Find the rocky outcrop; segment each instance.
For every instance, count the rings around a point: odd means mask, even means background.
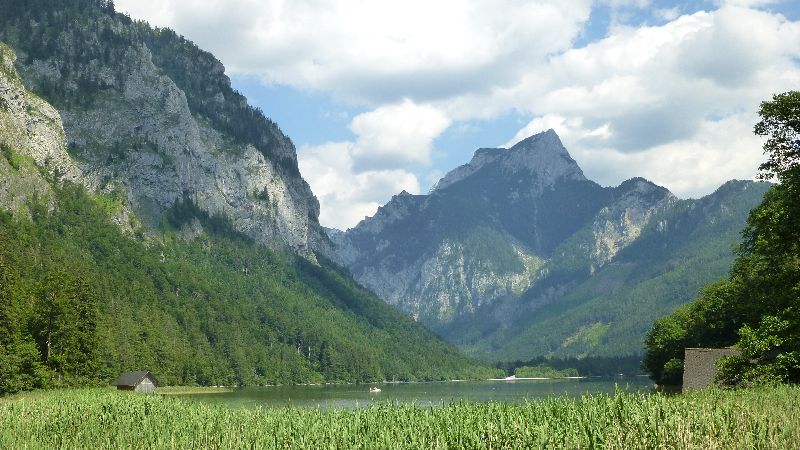
[[[656,185],[642,178],[635,178],[624,182],[615,190],[616,198],[612,204],[603,208],[597,215],[592,224],[592,238],[594,244],[592,250],[591,257],[593,265],[601,265],[611,260],[621,250],[633,242],[640,234],[643,228],[654,214],[663,211],[678,200],[674,195],[664,188]]]
[[[168,30],[150,30],[146,25],[130,23],[124,16],[99,12],[92,23],[68,22],[52,43],[31,43],[15,33],[12,27],[2,31],[21,56],[16,64],[23,83],[31,90],[53,100],[59,108],[68,149],[74,163],[68,174],[97,193],[118,193],[124,200],[123,216],[135,216],[145,232],[157,233],[164,220],[164,213],[188,196],[201,210],[229,217],[234,228],[259,242],[277,249],[286,249],[314,260],[314,254],[331,255],[330,244],[318,222],[319,204],[297,169],[296,150],[288,137],[232,89],[220,62]],[[129,229],[131,221],[121,217],[118,222]]]
[[[485,148],[477,150],[470,162],[451,171],[431,188],[431,193],[448,187],[472,175],[488,165],[493,164],[498,164],[504,172],[511,173],[527,170],[531,175],[535,175],[533,187],[540,189],[553,184],[556,180],[565,179],[580,181],[586,180],[582,171],[571,157],[552,128],[545,132],[532,136],[521,141],[509,149],[497,148]]]
[[[66,152],[64,141],[64,132],[59,113],[48,103],[26,90],[14,66],[16,57],[11,49],[4,44],[0,44],[0,146],[2,150],[0,157],[0,206],[16,214],[28,215],[30,203],[34,198],[45,202],[52,208],[50,179],[58,179],[76,181],[82,178],[81,171]]]

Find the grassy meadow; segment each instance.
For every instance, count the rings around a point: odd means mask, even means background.
[[[389,448],[393,449],[494,448],[700,448],[705,449],[800,448],[800,386],[782,386],[733,391],[712,390],[676,396],[633,394],[586,396],[579,400],[550,399],[519,404],[497,403],[457,403],[439,407],[422,407],[411,404],[381,404],[364,409],[326,411],[288,407],[278,408],[237,409],[198,403],[167,396],[152,396],[118,392],[107,389],[45,391],[21,394],[0,399],[0,448],[304,448],[327,449]]]

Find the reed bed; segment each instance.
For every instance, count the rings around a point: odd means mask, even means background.
[[[800,387],[780,386],[734,391],[712,390],[677,396],[620,393],[615,396],[587,396],[577,400],[557,398],[518,404],[500,403],[455,403],[433,407],[424,407],[411,404],[381,404],[358,410],[324,410],[288,407],[278,408],[239,409],[184,400],[179,398],[122,393],[106,389],[67,390],[19,395],[0,400],[0,448],[22,449],[29,448],[143,448],[196,448],[411,449],[641,448],[647,449],[680,448],[723,449],[800,448]]]

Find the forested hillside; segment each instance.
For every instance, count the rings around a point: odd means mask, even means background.
[[[658,320],[647,334],[644,364],[655,381],[661,384],[679,384],[683,369],[684,349],[688,347],[720,347],[736,345],[743,354],[723,360],[720,381],[731,385],[769,382],[800,382],[800,91],[790,91],[762,103],[759,112],[762,120],[754,127],[755,134],[768,137],[764,146],[767,161],[760,166],[760,178],[779,180],[765,195],[763,201],[749,214],[735,261],[727,277],[705,287],[700,295],[691,303]]]
[[[461,322],[455,322],[440,334],[472,353],[499,361],[530,358],[538,356],[571,357],[599,356],[606,357],[640,354],[645,334],[655,320],[695,297],[703,285],[724,275],[734,259],[733,247],[749,210],[761,200],[770,184],[732,180],[714,193],[698,200],[679,200],[666,210],[654,215],[636,240],[621,251],[609,263],[591,273],[587,265],[577,265],[568,277],[555,271],[519,297],[489,306]],[[580,241],[566,244],[562,250],[569,258],[555,258],[549,267],[568,267],[580,251]]]
[[[58,207],[49,213],[43,205],[31,205],[32,219],[16,219],[4,212],[0,218],[0,392],[46,386],[108,381],[122,371],[147,368],[167,384],[252,385],[275,383],[437,379],[489,375],[487,369],[470,362],[432,334],[355,284],[349,277],[326,263],[316,266],[299,257],[275,253],[238,235],[221,218],[210,218],[189,204],[176,207],[172,221],[198,221],[210,232],[187,242],[167,225],[162,242],[147,245],[123,234],[111,221],[101,202],[92,199],[78,186],[68,185],[55,189]]]

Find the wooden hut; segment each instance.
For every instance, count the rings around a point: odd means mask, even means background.
[[[738,349],[730,348],[685,348],[685,355],[682,389],[683,392],[704,388],[713,384],[718,370],[717,363],[720,359],[729,356],[738,355],[742,352]]]
[[[159,384],[158,380],[148,371],[136,371],[123,373],[112,385],[116,385],[118,390],[128,390],[145,393],[155,393],[155,390]]]

